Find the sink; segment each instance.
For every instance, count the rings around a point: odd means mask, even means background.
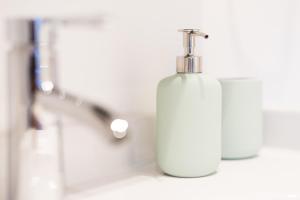
[[[190,199],[188,200],[211,199],[238,199],[279,200],[300,199],[300,151],[268,147],[264,147],[258,157],[242,160],[231,160],[222,161],[217,173],[210,176],[199,178],[177,178],[164,175],[154,165],[150,165],[144,168],[128,177],[104,186],[78,193],[68,194],[66,200],[109,200],[128,199],[137,200],[141,199],[145,200],[162,199],[171,199],[175,200]]]
[[[278,122],[279,117],[269,119],[266,124],[267,140],[264,147],[258,156],[250,159],[222,161],[217,173],[210,176],[199,178],[177,178],[164,175],[156,166],[154,160],[154,142],[153,117],[143,117],[141,118],[129,118],[130,124],[134,124],[127,140],[123,145],[114,146],[95,130],[85,126],[77,125],[75,121],[68,119],[64,123],[62,139],[63,139],[64,175],[66,190],[63,199],[70,200],[107,200],[130,199],[135,200],[146,199],[171,199],[175,200],[188,199],[197,200],[202,199],[211,200],[218,199],[233,200],[237,199],[278,200],[300,200],[300,149],[295,147],[300,145],[291,146],[289,141],[275,139],[280,137],[273,137],[273,124]],[[61,184],[61,181],[56,178],[59,172],[54,164],[57,163],[56,139],[50,136],[58,130],[49,129],[49,134],[44,134],[35,142],[40,142],[41,146],[27,143],[32,140],[24,140],[23,150],[24,166],[21,170],[25,170],[22,184],[26,185],[26,181],[35,184],[37,180],[44,184],[23,190],[25,195],[31,190],[37,195],[46,195],[51,199],[49,194],[60,195],[61,191],[56,190],[55,184]],[[39,173],[39,169],[48,169],[55,173],[49,176],[45,173]],[[30,159],[35,159],[40,165],[28,165],[35,162],[26,162]],[[293,133],[293,137],[288,138],[299,141],[299,134]],[[33,175],[43,179],[38,180]],[[280,135],[277,131],[275,136]],[[32,173],[29,177],[28,171]]]

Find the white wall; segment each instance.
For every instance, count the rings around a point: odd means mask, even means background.
[[[206,58],[208,64],[219,66],[218,75],[251,76],[255,76],[261,78],[264,82],[264,107],[270,109],[300,109],[300,100],[299,102],[300,94],[297,90],[300,80],[297,78],[299,70],[299,58],[300,45],[298,36],[300,32],[300,15],[299,17],[300,2],[296,0],[285,1],[277,0],[274,1],[262,0],[245,1],[231,0],[219,2],[217,1],[206,1],[203,11],[203,19],[205,30],[208,30],[216,38],[210,46],[215,52],[208,50]],[[225,70],[232,68],[236,70],[222,73],[220,70]]]
[[[133,0],[112,0],[108,1],[100,0],[22,0],[0,0],[0,111],[0,144],[5,144],[7,124],[7,71],[5,61],[5,54],[7,42],[5,38],[4,21],[8,16],[58,16],[89,15],[100,14],[103,18],[105,23],[100,30],[83,30],[79,28],[62,29],[59,38],[61,42],[58,46],[59,56],[59,72],[62,87],[119,111],[137,113],[142,116],[154,116],[156,83],[162,78],[175,72],[175,56],[181,53],[181,35],[175,31],[179,28],[192,27],[199,27],[211,35],[209,40],[199,42],[204,56],[205,72],[215,77],[228,76],[256,76],[264,80],[264,102],[266,108],[300,108],[300,95],[297,88],[299,84],[299,64],[300,40],[297,36],[300,32],[300,2],[296,0],[283,1],[279,0],[252,0],[246,1],[230,0],[226,1],[210,0],[179,0],[167,1],[153,0],[149,1]],[[0,194],[3,194],[2,189],[4,169],[1,165],[0,182]],[[3,164],[4,145],[1,145],[0,163]]]

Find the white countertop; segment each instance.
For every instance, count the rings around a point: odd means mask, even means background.
[[[126,199],[137,200],[154,200],[165,199],[180,200],[184,199],[189,200],[198,200],[203,199],[207,200],[216,199],[231,199],[229,200],[241,199],[282,200],[287,199],[300,200],[300,151],[272,148],[264,148],[258,157],[250,159],[230,161],[222,161],[217,173],[210,176],[199,178],[177,178],[164,175],[158,171],[155,167],[150,167],[135,175],[119,181],[93,189],[78,193],[70,194],[65,198],[68,200],[122,200]]]

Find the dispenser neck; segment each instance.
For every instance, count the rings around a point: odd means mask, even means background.
[[[202,66],[201,57],[199,56],[178,56],[176,61],[177,65],[176,67],[177,69],[177,73],[201,73],[202,71]]]

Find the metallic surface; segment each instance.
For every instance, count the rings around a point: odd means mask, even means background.
[[[183,29],[179,30],[179,32],[183,32],[183,38],[184,56],[178,56],[176,61],[177,65],[177,73],[202,73],[201,58],[200,56],[196,56],[194,55],[195,43],[195,38],[196,36],[200,36],[206,39],[208,38],[208,35],[199,31],[198,29]]]
[[[59,114],[67,114],[86,122],[94,126],[106,127],[108,132],[115,138],[119,139],[124,137],[126,133],[116,135],[110,128],[111,123],[117,118],[110,110],[93,103],[60,90],[57,83],[56,59],[54,46],[56,37],[56,29],[58,26],[75,25],[88,25],[94,27],[103,22],[99,19],[95,18],[86,19],[78,18],[65,19],[61,20],[57,19],[47,19],[36,18],[32,19],[13,19],[7,21],[8,39],[11,44],[8,55],[10,98],[10,143],[9,156],[10,160],[9,165],[9,199],[14,200],[17,198],[18,168],[23,164],[19,162],[19,148],[23,135],[29,130],[44,130],[53,125],[59,129],[60,125]]]

